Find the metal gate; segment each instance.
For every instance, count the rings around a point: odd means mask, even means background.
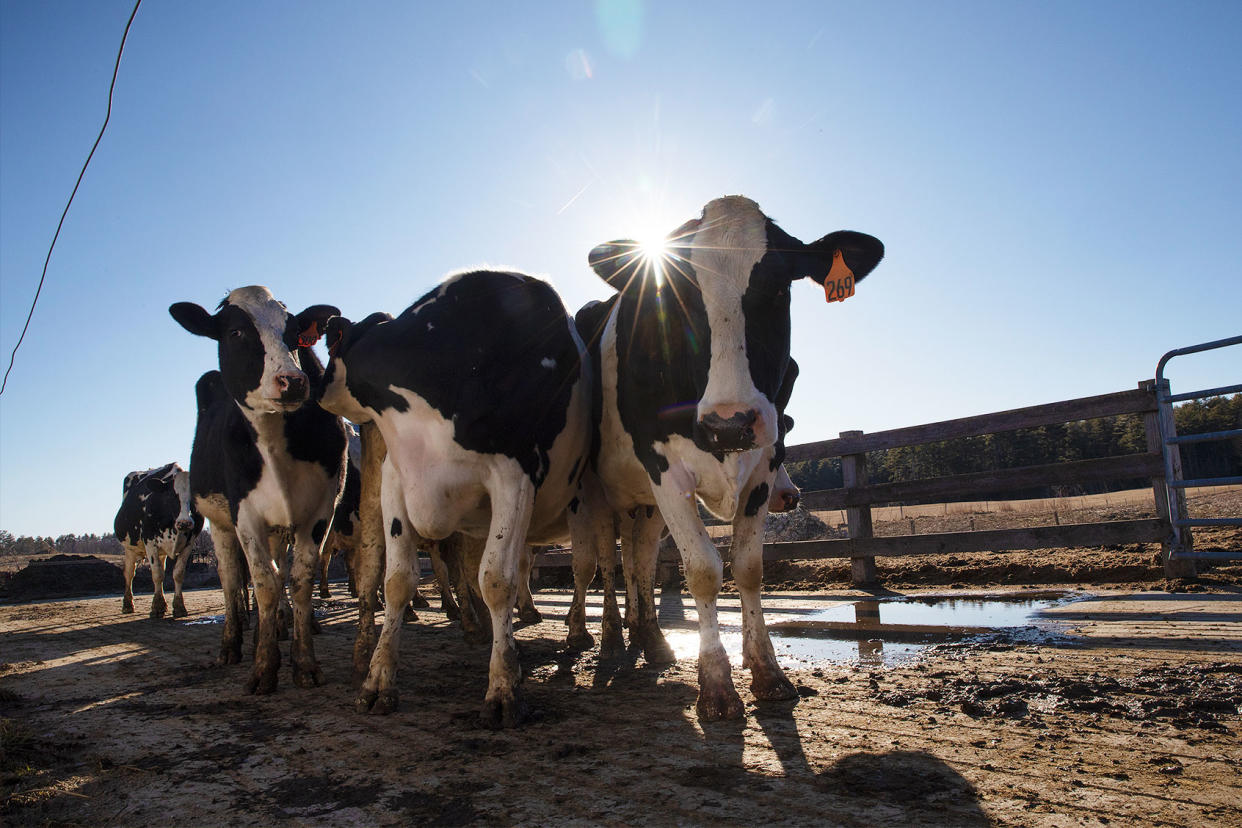
[[[1174,357],[1242,344],[1242,335],[1169,351],[1160,359],[1156,371],[1156,393],[1158,408],[1158,420],[1164,459],[1168,515],[1173,535],[1169,559],[1187,561],[1242,557],[1242,549],[1211,553],[1196,553],[1193,548],[1191,527],[1222,526],[1242,526],[1242,516],[1219,518],[1190,518],[1187,513],[1185,491],[1189,487],[1242,484],[1242,477],[1222,477],[1184,480],[1179,446],[1184,444],[1217,441],[1242,436],[1242,428],[1214,432],[1180,436],[1176,432],[1172,403],[1242,392],[1241,384],[1171,395],[1169,381],[1162,376],[1167,363]]]

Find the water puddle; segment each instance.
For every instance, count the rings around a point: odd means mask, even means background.
[[[934,645],[957,642],[1000,640],[1016,643],[1049,643],[1060,636],[1057,624],[1040,616],[1047,609],[1090,597],[1086,594],[1060,591],[1002,595],[898,597],[842,602],[822,609],[804,610],[781,609],[765,613],[777,658],[783,668],[805,668],[828,663],[856,663],[866,666],[889,666],[913,659]],[[735,667],[741,664],[742,634],[738,614],[721,609],[719,617],[722,641]],[[699,640],[697,629],[665,629],[666,635],[678,658],[697,658]]]

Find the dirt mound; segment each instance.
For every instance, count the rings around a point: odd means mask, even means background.
[[[839,536],[831,528],[818,517],[799,506],[792,511],[768,515],[764,527],[764,542],[799,541]]]
[[[47,559],[33,562],[13,575],[6,585],[5,598],[16,601],[106,593],[123,591],[124,587],[122,571],[116,566],[94,556],[62,555],[53,556]]]

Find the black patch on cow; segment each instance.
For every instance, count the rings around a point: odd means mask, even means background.
[[[219,364],[225,386],[238,403],[245,406],[245,395],[260,387],[264,366],[265,350],[258,331],[251,316],[239,307],[230,304],[226,301],[222,302],[216,317],[219,332],[218,345]]]
[[[177,463],[169,463],[162,467],[144,472],[132,472],[125,477],[123,500],[114,521],[114,532],[119,541],[129,544],[138,544],[155,539],[166,532],[174,531],[177,518],[181,511],[181,502],[173,484],[176,474],[183,471]],[[190,540],[201,531],[204,520],[191,503],[190,514],[194,527],[189,536]]]
[[[328,527],[328,522],[322,519],[316,522],[312,530],[312,539],[315,544],[318,545],[322,544],[323,539],[326,534]]]
[[[767,501],[769,497],[769,488],[766,482],[753,489],[748,497],[744,510],[744,514],[749,517],[753,517],[757,515],[760,509]]]
[[[390,535],[395,538],[401,536],[403,531],[401,522],[397,517],[392,520],[390,531]]]
[[[786,437],[793,426],[793,418],[784,413],[792,395],[793,388],[799,373],[799,367],[795,359],[791,357],[788,361],[784,375],[774,403],[778,413],[778,436],[773,457],[770,463],[770,470],[775,471],[783,462],[786,455]]]
[[[196,497],[223,496],[229,504],[231,520],[236,523],[240,503],[257,485],[263,470],[263,461],[257,445],[257,434],[230,393],[220,372],[211,370],[202,376],[196,386],[198,416],[191,456],[191,489]],[[330,477],[344,475],[345,439],[343,421],[313,404],[308,404],[285,416],[284,432],[289,453],[296,459],[320,463]],[[310,375],[320,364],[310,349],[304,349],[302,368]]]
[[[647,519],[651,519],[654,515],[655,511],[655,507],[650,505],[646,506],[646,515]]]
[[[597,380],[591,383],[591,414],[592,432],[588,456],[591,467],[596,467],[600,445],[600,432],[602,421],[602,385],[600,341],[607,322],[610,317],[618,297],[614,296],[605,302],[595,301],[589,302],[576,312],[574,322],[580,338],[586,346],[592,370],[592,375]]]
[[[417,394],[454,426],[454,440],[466,450],[512,457],[538,487],[550,467],[548,455],[557,436],[564,430],[571,393],[581,373],[580,354],[563,305],[550,285],[524,274],[475,270],[431,291],[393,320],[371,317],[352,327],[335,357],[344,361],[348,390],[361,404],[376,411],[408,409],[407,400],[389,389],[394,386]]]
[[[360,469],[350,458],[347,463],[346,478],[341,497],[334,512],[332,530],[345,537],[352,537],[355,529],[354,523],[360,506],[361,482]]]
[[[697,404],[706,390],[711,350],[711,335],[701,293],[691,267],[685,261],[669,260],[665,263],[663,282],[658,286],[650,269],[630,281],[615,303],[617,364],[617,404],[623,429],[633,437],[636,456],[654,483],[659,484],[662,473],[668,470],[668,461],[654,450],[657,443],[665,443],[675,433],[692,440]]]

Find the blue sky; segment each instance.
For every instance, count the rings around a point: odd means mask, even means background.
[[[889,255],[849,302],[829,306],[809,282],[795,291],[793,352],[803,369],[792,403],[795,443],[1134,388],[1166,350],[1242,332],[1242,4],[1119,2],[541,2],[537,3],[263,2],[173,3],[147,0],[137,14],[121,67],[111,122],[65,223],[34,320],[0,403],[0,527],[20,535],[110,531],[126,472],[190,457],[196,377],[214,366],[215,343],[186,334],[167,315],[168,304],[188,299],[212,308],[231,287],[265,283],[294,310],[327,301],[357,319],[375,310],[400,311],[450,271],[483,263],[516,267],[550,278],[571,311],[608,291],[585,265],[587,251],[601,241],[672,230],[719,194],[745,193],[804,242],[844,227],[880,236]],[[0,3],[0,349],[7,367],[60,213],[102,120],[115,52],[132,3],[107,0]],[[1175,360],[1168,373],[1184,391],[1242,381],[1240,352]]]

